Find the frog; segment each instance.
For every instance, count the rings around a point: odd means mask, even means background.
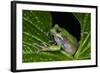
[[[52,44],[48,46],[46,44],[43,48],[43,46],[39,46],[42,47],[41,51],[58,51],[63,50],[67,53],[71,54],[71,55],[75,54],[75,53],[77,49],[78,43],[77,39],[66,30],[67,29],[62,28],[57,24],[55,24],[53,28],[50,29],[49,34],[49,35],[53,41],[52,40],[53,43]]]

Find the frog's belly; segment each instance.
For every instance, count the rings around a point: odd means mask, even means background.
[[[74,54],[76,50],[76,48],[73,44],[69,43],[67,39],[64,38],[62,39],[55,36],[55,38],[54,38],[56,42],[61,44],[62,48],[67,52],[71,54]]]
[[[61,40],[62,46],[65,51],[71,54],[74,54],[76,50],[76,47],[69,43],[69,42]]]

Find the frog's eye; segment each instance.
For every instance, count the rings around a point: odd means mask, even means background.
[[[54,38],[54,35],[52,33],[51,37]]]
[[[62,32],[58,29],[55,31],[58,33]]]
[[[54,39],[54,34],[51,32],[47,33],[49,34],[50,38]]]

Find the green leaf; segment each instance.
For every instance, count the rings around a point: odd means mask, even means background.
[[[74,13],[75,17],[77,18],[81,25],[81,37],[80,38],[78,50],[76,52],[74,56],[74,59],[85,60],[86,59],[90,59],[91,57],[91,40],[90,42],[91,39],[90,26],[91,28],[90,24],[91,20],[90,19],[91,14],[89,13]]]
[[[81,31],[85,32],[83,31],[87,32],[85,31],[89,32],[90,30],[90,25],[91,19],[90,18],[91,14],[89,13],[73,13],[73,16],[74,14],[76,18],[77,18],[81,25]]]
[[[47,33],[50,31],[51,27],[52,29],[52,18],[50,13],[49,12],[41,11],[24,10],[23,10],[23,20],[22,18],[23,24],[23,34],[22,32],[23,36],[23,49],[22,53],[23,53],[22,61],[26,63],[31,62],[38,62],[53,61],[57,61],[72,60],[73,58],[74,57],[64,52],[59,51],[45,52],[40,52],[41,49],[43,49],[43,47],[41,47],[46,45],[49,46],[51,45],[49,41],[50,41],[50,35],[49,37]]]
[[[49,46],[52,44],[48,41],[50,41],[50,36],[48,36],[48,33],[52,27],[52,18],[50,12],[42,11],[37,11],[27,10],[23,10],[22,14],[23,12],[22,18],[23,24],[22,43],[23,44],[22,47],[23,48],[22,53],[23,57],[22,55],[22,61],[26,63],[33,62],[41,62],[54,61],[58,61],[75,60],[81,60],[90,59],[91,57],[91,43],[90,38],[91,40],[90,27],[90,18],[91,14],[89,13],[73,13],[74,16],[75,14],[76,19],[80,22],[81,26],[81,37],[79,43],[79,45],[75,54],[76,55],[72,55],[68,53],[63,50],[44,52],[40,52],[41,49],[45,48],[47,48],[43,46]],[[74,37],[68,32],[63,31],[68,38],[70,42],[77,42],[76,38],[72,38]],[[87,34],[84,34],[84,32],[87,32]],[[72,43],[76,45],[78,43]]]
[[[29,59],[31,57],[32,57],[32,55],[33,54],[37,54],[38,52],[41,48],[35,45],[36,44],[43,46],[45,43],[45,45],[49,45],[50,44],[49,41],[49,36],[47,34],[52,25],[52,23],[50,22],[52,22],[50,13],[46,12],[37,11],[27,10],[23,10],[23,20],[22,18],[23,22],[23,61],[24,63],[27,59],[27,61],[32,61]],[[30,57],[28,58],[27,56],[31,56]],[[31,54],[31,55],[28,55],[30,54]],[[38,58],[40,58],[39,56]]]

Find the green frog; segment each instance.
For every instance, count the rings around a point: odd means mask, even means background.
[[[45,47],[41,46],[42,48],[41,52],[42,51],[56,51],[63,50],[70,54],[72,54],[72,55],[76,52],[77,48],[78,44],[77,46],[78,43],[75,37],[72,36],[68,31],[63,28],[59,27],[58,23],[57,25],[56,23],[55,26],[51,29],[50,30],[49,34],[50,32],[49,36],[51,36],[54,43],[49,46],[43,46]]]

